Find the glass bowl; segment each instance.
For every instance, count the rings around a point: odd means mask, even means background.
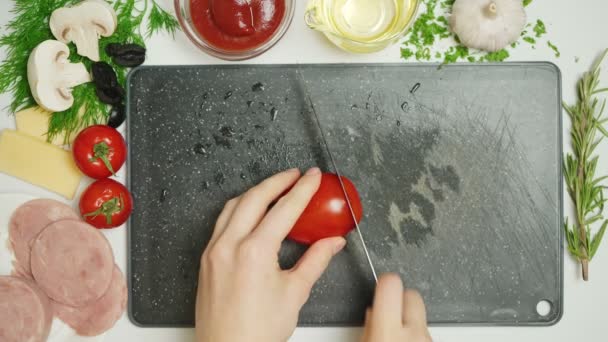
[[[204,52],[218,58],[230,61],[237,61],[249,59],[257,56],[265,52],[272,47],[281,39],[288,29],[293,19],[295,8],[295,0],[285,0],[285,14],[279,26],[272,36],[264,43],[256,47],[246,50],[227,50],[216,47],[207,42],[204,37],[200,35],[191,19],[190,6],[190,0],[174,0],[174,4],[177,18],[183,31],[192,43]]]
[[[346,51],[356,53],[371,53],[379,51],[397,42],[406,35],[415,21],[421,0],[396,0],[395,3],[398,7],[395,19],[390,30],[379,36],[372,39],[361,40],[357,40],[350,38],[331,24],[331,19],[334,2],[334,0],[309,0],[305,16],[305,22],[310,28],[321,32],[333,43],[337,46]]]

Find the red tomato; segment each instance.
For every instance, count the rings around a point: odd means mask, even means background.
[[[126,222],[133,209],[132,198],[127,188],[123,185],[111,179],[107,178],[98,180],[89,186],[81,196],[79,206],[81,214],[86,222],[97,228],[112,228],[117,227]]]
[[[344,236],[356,227],[337,175],[329,173],[324,173],[321,182],[319,189],[313,197],[305,210],[298,220],[289,234],[287,238],[303,244],[311,244],[319,240],[330,237]],[[347,178],[342,175],[342,179],[356,218],[357,223],[361,221],[363,212],[361,202],[357,191],[353,183]]]
[[[84,129],[76,138],[72,147],[76,164],[82,172],[91,178],[98,179],[106,178],[116,173],[122,166],[126,159],[126,144],[124,139],[120,133],[115,129],[104,125],[95,125]]]

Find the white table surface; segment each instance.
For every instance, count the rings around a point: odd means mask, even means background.
[[[603,306],[608,304],[608,240],[597,254],[591,266],[591,282],[585,283],[580,278],[578,265],[567,255],[565,259],[564,274],[564,315],[559,323],[551,327],[510,328],[500,327],[435,327],[430,329],[435,341],[473,342],[478,341],[510,342],[515,341],[565,341],[584,340],[588,342],[607,341],[608,326]],[[608,2],[601,0],[563,1],[547,1],[535,0],[527,9],[530,19],[541,18],[547,26],[548,38],[560,48],[562,58],[556,58],[543,41],[534,50],[524,43],[511,53],[510,61],[552,61],[560,67],[563,74],[563,96],[565,101],[572,102],[575,98],[575,83],[583,71],[587,70],[592,61],[607,46],[608,21],[605,16],[608,11]],[[398,44],[376,54],[364,55],[349,54],[339,50],[326,41],[323,36],[308,29],[303,20],[305,1],[298,0],[295,18],[287,34],[275,47],[265,54],[245,63],[316,63],[401,62]],[[191,45],[180,31],[173,40],[167,36],[155,36],[148,43],[149,50],[147,64],[217,64],[223,62],[203,54]],[[163,329],[139,328],[133,325],[126,314],[106,336],[107,341],[142,341],[151,342],[170,341],[174,342],[193,341],[193,329]],[[299,328],[290,341],[300,342],[307,341],[359,341],[360,328]],[[28,193],[40,197],[61,198],[44,190],[32,186],[0,173],[0,192],[13,192]],[[126,269],[126,228],[122,227],[105,233],[114,248],[117,262],[122,268]],[[5,109],[9,102],[9,95],[0,95],[0,129],[14,128],[14,120]],[[0,25],[4,26],[13,15],[9,12],[13,2],[9,0],[2,0],[0,4]],[[599,174],[608,174],[608,142],[597,149],[602,155],[598,169]],[[568,136],[569,122],[564,114],[566,145],[569,146]],[[608,86],[608,72],[603,72],[604,86]],[[565,211],[569,212],[572,206],[566,197]],[[124,169],[119,177],[124,181]],[[168,4],[171,0],[160,0]]]

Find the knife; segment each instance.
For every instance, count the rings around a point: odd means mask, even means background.
[[[309,102],[322,138],[323,143],[327,152],[329,156],[334,169],[336,173],[352,218],[355,224],[356,230],[363,247],[364,252],[368,262],[375,281],[377,284],[378,279],[376,271],[373,263],[360,227],[357,221],[352,205],[348,196],[346,190],[342,177],[336,162],[330,149],[323,129],[321,124],[313,102],[308,92],[305,84],[303,84],[306,90],[306,96]],[[297,74],[300,74],[299,69]]]

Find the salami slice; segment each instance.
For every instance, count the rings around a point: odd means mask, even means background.
[[[44,228],[56,221],[70,219],[76,220],[80,218],[72,208],[58,201],[47,199],[36,199],[28,202],[19,207],[13,214],[9,226],[9,235],[10,245],[15,255],[16,261],[14,266],[15,270],[15,274],[25,277],[31,278],[30,257],[31,247],[31,243]]]
[[[39,234],[32,244],[31,259],[31,267],[34,278],[44,292],[52,299],[57,302],[75,307],[80,307],[91,304],[97,300],[108,290],[112,277],[114,262],[112,251],[107,239],[100,232],[84,222],[69,220],[65,220],[52,223]]]
[[[92,304],[81,308],[76,308],[54,302],[53,305],[54,311],[58,318],[74,329],[76,333],[82,336],[96,336],[101,334],[113,327],[117,320],[121,317],[125,310],[127,303],[127,288],[125,279],[122,273],[118,267],[114,266],[112,281],[108,290],[102,297]]]
[[[45,342],[49,334],[52,322],[53,316],[51,304],[47,296],[33,283],[27,280],[15,277],[7,276],[0,276],[0,341],[5,342]]]

